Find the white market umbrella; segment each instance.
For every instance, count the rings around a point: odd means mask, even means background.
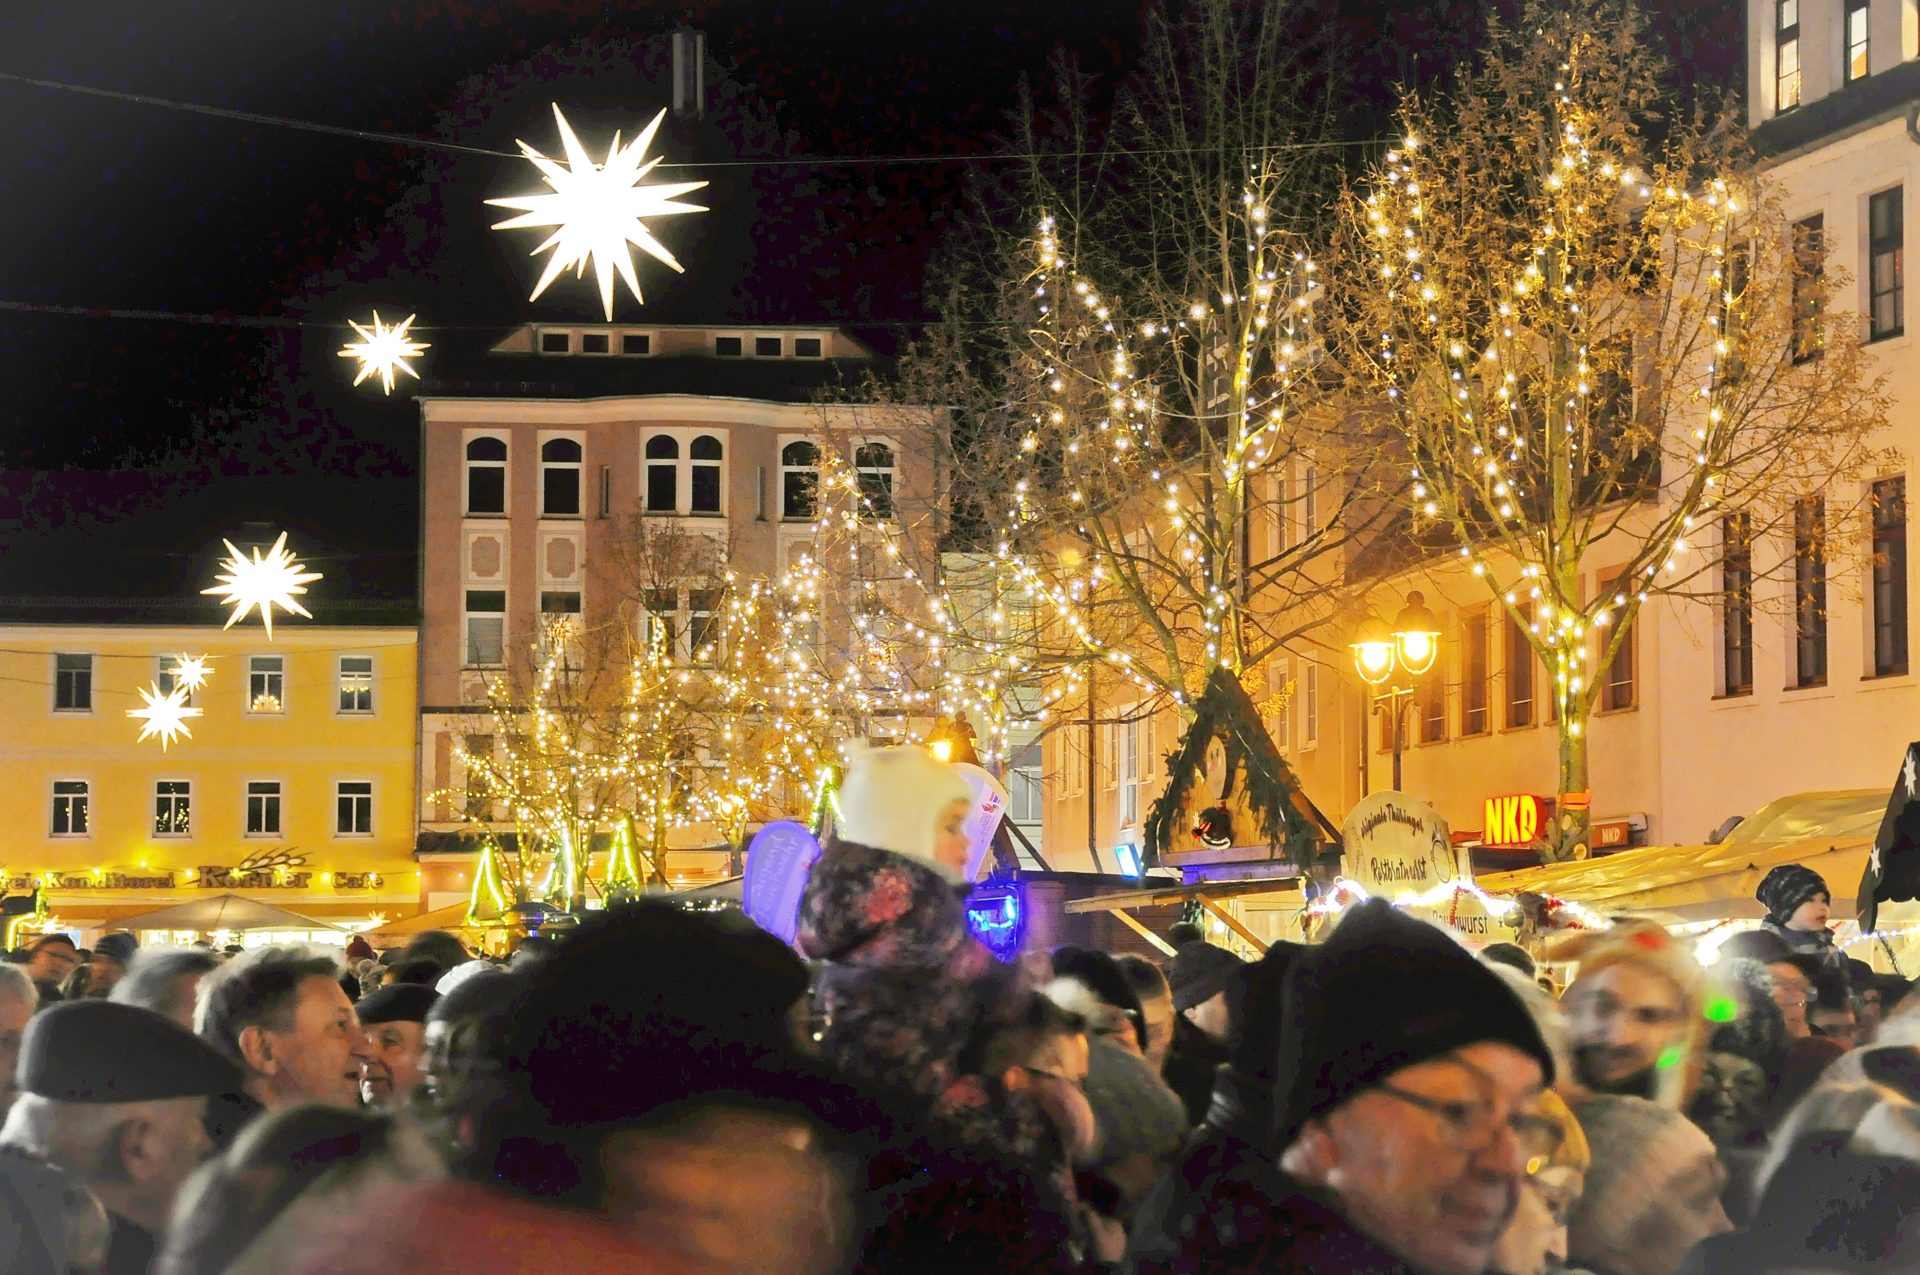
[[[115,928],[127,930],[254,931],[339,931],[339,926],[233,893],[227,892],[122,919],[115,923]]]

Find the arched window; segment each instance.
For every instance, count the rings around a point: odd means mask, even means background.
[[[466,445],[466,512],[471,515],[505,514],[507,443],[501,438],[486,436],[470,439]]]
[[[645,507],[648,512],[667,513],[678,513],[678,471],[680,450],[678,440],[668,435],[655,435],[647,440],[644,451],[645,461]]]
[[[855,453],[855,465],[858,488],[863,499],[865,513],[876,518],[891,519],[895,511],[895,453],[892,447],[883,443],[872,442],[859,445]]]
[[[819,473],[819,448],[813,441],[796,440],[783,445],[780,456],[782,504],[781,517],[788,519],[811,519],[817,516]]]
[[[692,439],[689,447],[690,471],[690,512],[697,514],[717,514],[722,512],[722,466],[724,451],[721,441],[713,435],[703,434]]]
[[[582,447],[576,439],[556,438],[543,442],[540,453],[541,469],[542,515],[550,517],[577,517],[581,510],[581,489]]]

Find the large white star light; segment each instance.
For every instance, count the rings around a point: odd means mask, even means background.
[[[144,703],[142,708],[128,710],[128,716],[143,720],[137,743],[158,736],[164,753],[175,737],[191,738],[191,733],[185,723],[186,719],[202,716],[202,709],[187,705],[188,687],[178,681],[172,691],[162,692],[157,685],[147,688],[136,688]]]
[[[685,269],[644,224],[647,218],[707,211],[706,207],[682,202],[677,198],[708,185],[703,181],[649,185],[643,181],[661,161],[659,157],[641,162],[667,112],[661,111],[624,149],[616,132],[604,163],[595,164],[574,134],[557,103],[553,107],[565,155],[564,164],[547,157],[524,141],[517,142],[522,152],[541,172],[551,193],[487,200],[488,204],[516,210],[522,214],[493,225],[496,230],[554,227],[553,233],[530,254],[553,253],[529,300],[537,300],[552,281],[570,267],[580,279],[590,261],[594,267],[607,319],[612,321],[615,274],[621,278],[639,303],[644,303],[629,244],[679,273]]]
[[[311,614],[295,598],[307,592],[306,584],[323,578],[321,573],[307,571],[286,548],[287,533],[282,532],[264,558],[257,547],[252,549],[250,559],[230,541],[223,541],[230,556],[220,564],[224,570],[216,576],[220,584],[201,591],[206,595],[220,596],[234,609],[223,628],[230,628],[256,607],[271,639],[273,607],[311,619]]]
[[[431,346],[410,338],[409,330],[418,315],[410,315],[398,325],[390,326],[383,323],[376,309],[370,327],[349,320],[349,324],[360,337],[358,341],[350,342],[338,352],[339,357],[359,360],[360,367],[352,385],[356,387],[374,375],[380,376],[384,393],[390,395],[394,388],[394,374],[396,370],[418,379],[418,374],[406,360],[417,357]]]

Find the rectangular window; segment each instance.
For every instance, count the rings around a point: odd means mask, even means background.
[[[1320,476],[1316,467],[1308,466],[1304,472],[1301,496],[1301,506],[1303,533],[1303,540],[1310,540],[1317,532],[1319,528],[1318,488],[1320,484]]]
[[[783,353],[783,339],[778,336],[755,336],[754,341],[754,353],[756,357],[781,357]]]
[[[336,787],[336,836],[358,836],[371,835],[372,829],[371,809],[372,797],[372,785],[370,781],[340,781]]]
[[[84,837],[89,833],[90,794],[88,781],[58,780],[53,783],[52,836]]]
[[[1057,737],[1062,758],[1060,772],[1064,796],[1070,798],[1085,796],[1088,764],[1087,744],[1081,726],[1073,725]]]
[[[1489,694],[1490,667],[1489,646],[1489,615],[1483,610],[1462,617],[1462,733],[1466,736],[1487,733],[1490,729]]]
[[[470,590],[465,593],[465,666],[470,667],[498,667],[504,664],[505,591]]]
[[[810,440],[799,439],[784,443],[780,451],[782,519],[810,520],[818,515],[819,447]]]
[[[610,354],[610,334],[604,333],[583,333],[581,349],[584,354]]]
[[[1903,187],[1895,187],[1869,197],[1869,293],[1870,339],[1876,340],[1899,335],[1903,332]]]
[[[795,337],[793,345],[793,352],[795,357],[802,358],[819,358],[823,356],[823,348],[822,339],[817,337]]]
[[[721,610],[723,591],[716,589],[688,589],[688,631],[690,656],[697,664],[718,662],[723,631]]]
[[[1794,223],[1792,230],[1792,303],[1793,307],[1792,356],[1797,363],[1816,357],[1823,346],[1824,224],[1823,213]]]
[[[1602,673],[1600,706],[1605,712],[1634,708],[1636,701],[1637,641],[1637,626],[1631,623],[1620,625],[1616,616],[1616,626],[1598,629],[1598,640],[1603,650],[1617,640],[1617,644]],[[1623,594],[1628,583],[1617,575],[1602,582],[1602,591],[1618,591]]]
[[[191,835],[191,786],[189,781],[160,780],[155,783],[154,831],[155,837],[182,837]]]
[[[1736,246],[1727,255],[1722,273],[1722,291],[1718,317],[1724,351],[1719,354],[1718,380],[1721,385],[1732,386],[1739,380],[1743,369],[1743,345],[1745,338],[1744,310],[1752,260],[1750,250],[1744,246]]]
[[[249,677],[247,711],[256,714],[278,714],[285,712],[285,662],[282,656],[251,656],[248,661]]]
[[[278,781],[249,781],[246,786],[246,836],[279,836],[282,828],[282,784]]]
[[[1447,737],[1447,690],[1445,674],[1446,654],[1442,645],[1429,672],[1417,681],[1415,702],[1411,710],[1413,728],[1417,731],[1420,743],[1443,742]]]
[[[1872,489],[1872,522],[1871,599],[1873,631],[1874,675],[1881,676],[1901,675],[1908,671],[1906,524],[1904,476],[1874,482]]]
[[[583,467],[583,447],[577,439],[556,438],[545,441],[540,447],[541,513],[543,517],[578,517],[581,511],[581,486]]]
[[[1268,727],[1273,743],[1283,753],[1291,751],[1293,740],[1293,697],[1297,689],[1294,683],[1291,660],[1275,657],[1267,666],[1267,691],[1271,707],[1268,716]]]
[[[1727,515],[1722,524],[1721,603],[1722,677],[1720,692],[1724,697],[1750,694],[1753,688],[1754,643],[1753,638],[1753,571],[1750,515],[1743,513]]]
[[[1529,727],[1536,723],[1535,688],[1536,658],[1527,627],[1530,623],[1531,604],[1522,604],[1520,609],[1521,619],[1508,612],[1504,628],[1504,663],[1506,683],[1505,725],[1509,729]]]
[[[1866,0],[1847,0],[1845,18],[1847,48],[1846,79],[1850,82],[1864,78],[1869,74],[1869,6]]]
[[[723,336],[715,338],[715,355],[722,357],[740,357],[743,352],[742,338],[738,336]]]
[[[1008,819],[1017,824],[1032,824],[1040,822],[1043,817],[1041,769],[1037,764],[1028,766],[1009,766],[1005,777],[1009,795]]]
[[[562,354],[569,353],[571,349],[571,334],[564,331],[547,331],[541,333],[540,342],[541,352]]]
[[[866,513],[875,518],[892,519],[895,511],[895,453],[890,444],[876,442],[862,443],[855,449],[855,466],[857,487]]]
[[[163,694],[172,694],[176,688],[177,670],[183,655],[160,655],[155,682],[157,687]],[[188,688],[185,701],[190,706],[197,706],[199,699],[199,688]]]
[[[469,735],[464,738],[463,749],[466,759],[464,763],[464,812],[467,818],[482,820],[490,819],[492,808],[489,782],[487,776],[487,765],[494,756],[494,739],[493,735]]]
[[[1319,741],[1320,686],[1319,664],[1308,663],[1303,672],[1303,689],[1300,748],[1304,751],[1316,748]]]
[[[1798,42],[1799,30],[1799,0],[1775,0],[1776,32],[1775,53],[1776,111],[1785,112],[1798,107],[1801,99],[1801,78]]]
[[[645,639],[649,645],[663,648],[670,659],[677,654],[678,620],[678,592],[674,589],[650,589],[643,592]]]
[[[622,354],[627,355],[647,355],[651,354],[650,334],[638,333],[627,333],[622,335]]]
[[[371,713],[373,709],[373,656],[340,656],[338,664],[338,711],[342,713]]]
[[[470,440],[466,445],[467,469],[467,512],[471,515],[496,515],[505,513],[506,466],[508,453],[506,441],[497,437],[481,436]]]
[[[1794,687],[1825,686],[1827,679],[1827,586],[1824,555],[1824,502],[1818,497],[1797,501],[1793,514]]]
[[[68,712],[92,712],[92,698],[93,655],[89,654],[71,653],[55,654],[55,711]]]
[[[1136,719],[1123,722],[1117,728],[1120,797],[1119,804],[1119,822],[1122,827],[1132,827],[1140,821],[1140,794],[1143,777],[1141,771],[1141,722]]]

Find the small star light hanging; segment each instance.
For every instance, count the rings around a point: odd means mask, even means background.
[[[186,719],[202,716],[202,709],[187,705],[189,689],[184,683],[177,682],[173,690],[163,693],[156,684],[149,688],[136,688],[144,703],[143,707],[127,711],[130,717],[144,720],[137,743],[158,736],[164,753],[175,737],[191,738],[191,733],[185,723]]]
[[[230,556],[220,564],[223,570],[217,577],[222,583],[201,591],[206,595],[223,596],[223,600],[234,609],[223,628],[229,628],[246,616],[251,609],[258,608],[269,638],[272,634],[272,612],[274,607],[310,619],[312,615],[295,598],[307,592],[306,584],[323,578],[321,573],[307,571],[285,547],[287,536],[283,531],[263,559],[256,546],[250,559],[230,541],[223,541]]]
[[[418,373],[406,361],[431,348],[429,344],[412,339],[407,333],[418,315],[411,315],[395,326],[384,325],[376,309],[373,314],[371,328],[349,320],[350,325],[361,338],[344,346],[338,353],[339,357],[359,360],[360,368],[353,382],[356,387],[372,376],[379,375],[385,393],[390,395],[394,388],[394,374],[397,369],[419,380]]]
[[[590,261],[594,267],[607,319],[612,321],[615,274],[624,281],[638,303],[644,303],[629,244],[677,272],[685,269],[643,223],[645,218],[709,211],[706,207],[681,202],[678,197],[708,185],[705,181],[645,185],[644,180],[661,161],[659,157],[641,162],[666,113],[661,110],[630,145],[623,148],[617,131],[603,164],[595,164],[574,134],[557,103],[553,108],[566,158],[562,165],[523,141],[517,142],[522,152],[542,173],[551,193],[487,200],[488,204],[521,211],[519,215],[493,225],[496,230],[554,227],[553,233],[529,255],[553,250],[551,257],[529,300],[537,300],[552,281],[570,267],[582,278]]]
[[[172,670],[175,685],[190,691],[198,689],[204,685],[210,673],[208,656],[190,656],[183,652],[175,660]]]

